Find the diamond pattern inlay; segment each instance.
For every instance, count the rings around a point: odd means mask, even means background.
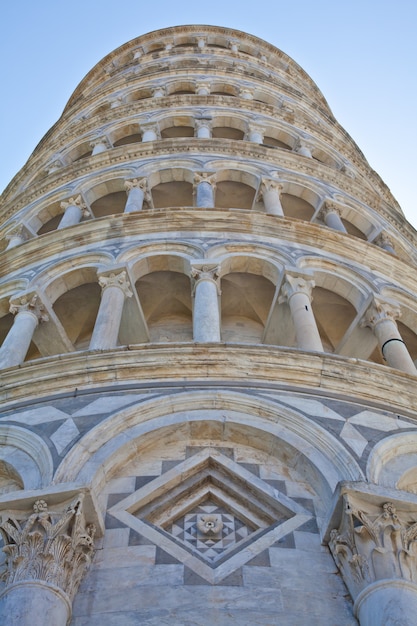
[[[150,481],[108,509],[109,515],[126,525],[184,564],[202,578],[211,583],[216,583],[224,579],[243,565],[312,518],[311,513],[250,471],[214,448],[207,447]]]

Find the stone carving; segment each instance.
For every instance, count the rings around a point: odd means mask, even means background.
[[[223,525],[222,517],[218,514],[207,514],[201,515],[197,515],[197,521],[196,525],[199,532],[204,535],[216,535],[222,531]]]
[[[80,208],[82,212],[83,217],[89,216],[90,214],[87,209],[86,206],[83,201],[81,195],[78,195],[76,198],[72,197],[70,198],[66,201],[61,202],[60,207],[65,210],[70,207],[73,206]]]
[[[5,237],[8,240],[16,239],[20,239],[22,243],[28,239],[28,236],[27,231],[24,225],[22,224],[17,224],[10,230],[8,232]]]
[[[369,584],[376,581],[395,578],[417,583],[417,522],[406,521],[399,516],[393,504],[389,502],[383,504],[379,512],[373,514],[354,507],[344,495],[344,511],[340,527],[331,531],[329,545],[337,565],[351,594],[354,599]]]
[[[282,287],[282,294],[279,300],[280,302],[289,301],[292,296],[297,293],[303,293],[309,297],[311,303],[312,299],[311,296],[312,290],[315,286],[315,282],[312,280],[306,280],[300,276],[294,276],[288,273],[286,275],[286,280]]]
[[[324,204],[321,208],[319,212],[319,217],[323,218],[324,219],[326,215],[331,214],[329,213],[337,214],[341,218],[342,214],[340,207],[332,201],[326,200]]]
[[[3,550],[6,554],[6,567],[3,576],[6,586],[20,581],[35,580],[47,582],[57,586],[73,599],[81,580],[90,564],[94,551],[93,543],[95,532],[95,525],[85,525],[83,513],[83,496],[79,495],[61,512],[50,511],[45,500],[39,499],[34,502],[33,511],[25,520],[17,514],[1,514],[0,531],[4,541]]]
[[[210,172],[195,172],[194,175],[194,185],[197,186],[202,183],[208,183],[215,191],[216,185],[216,173]]]
[[[219,266],[216,264],[203,264],[199,265],[193,265],[191,269],[191,275],[193,286],[192,295],[195,296],[195,289],[199,281],[204,280],[211,280],[216,284],[217,292],[220,296],[221,293],[220,288]]]
[[[38,295],[34,294],[35,295],[29,295],[23,296],[15,300],[11,301],[9,309],[12,314],[15,315],[25,311],[31,313],[37,317],[39,323],[49,321],[49,317],[44,311],[44,306],[41,302]]]
[[[127,277],[126,271],[123,271],[118,274],[112,273],[108,275],[99,277],[99,284],[102,288],[103,292],[107,287],[116,287],[122,290],[126,297],[132,297],[133,295]]]
[[[374,300],[365,315],[361,326],[367,326],[373,329],[380,321],[390,320],[393,322],[401,316],[400,308],[391,303],[385,301],[374,295]]]

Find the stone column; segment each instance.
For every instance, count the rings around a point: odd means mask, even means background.
[[[212,128],[212,119],[195,119],[196,138],[211,138]]]
[[[90,145],[92,149],[92,156],[99,154],[108,150],[110,146],[110,144],[106,136],[103,135],[94,139],[90,142]]]
[[[281,204],[280,195],[283,189],[283,185],[278,181],[271,179],[263,178],[260,187],[260,195],[262,197],[266,213],[270,215],[284,216],[283,209]]]
[[[139,178],[133,178],[135,179],[125,181],[124,185],[127,193],[127,199],[124,211],[126,213],[137,212],[142,210],[145,197],[147,197],[147,179],[145,178],[137,179]]]
[[[216,174],[211,172],[196,172],[194,175],[194,192],[196,196],[196,206],[204,208],[209,207],[214,207],[215,204],[214,197],[216,186]]]
[[[383,500],[374,496],[368,492],[359,495],[354,491],[342,486],[342,490],[347,490],[338,502],[340,521],[336,521],[337,527],[330,530],[328,543],[336,563],[354,602],[354,610],[361,626],[375,626],[388,625],[415,626],[417,612],[417,586],[416,582],[417,560],[417,511],[408,502],[401,513],[396,508],[402,504]]]
[[[141,125],[142,135],[142,142],[148,142],[158,140],[160,136],[158,125],[155,123],[144,123]]]
[[[112,273],[108,275],[99,277],[99,283],[102,288],[101,300],[90,344],[90,350],[102,350],[111,349],[117,346],[117,343],[125,298],[133,296],[127,279],[126,270],[116,274]]]
[[[46,321],[49,319],[45,312],[42,304],[36,294],[33,294],[16,299],[10,303],[10,312],[15,315],[14,322],[5,339],[0,349],[0,369],[20,365],[24,361],[32,339],[35,330],[39,323]]]
[[[6,248],[6,250],[13,248],[23,243],[28,239],[27,234],[24,225],[20,224],[15,226],[14,228],[7,233],[6,238],[9,242]]]
[[[308,158],[312,158],[312,144],[304,140],[300,139],[299,140],[297,146],[296,145],[295,151],[299,154]]]
[[[264,136],[264,127],[258,124],[251,123],[248,125],[247,140],[247,141],[254,142],[254,143],[263,144]]]
[[[15,511],[1,514],[0,530],[4,540],[6,557],[5,587],[0,595],[0,623],[9,626],[66,626],[71,619],[72,601],[78,589],[79,584],[90,564],[93,553],[94,526],[85,524],[82,507],[83,498],[81,494],[63,511],[49,511],[46,502],[40,499],[35,501],[32,514]]]
[[[60,229],[77,224],[80,222],[83,216],[87,216],[90,214],[86,211],[86,207],[82,200],[80,195],[76,198],[71,197],[68,201],[61,202],[61,208],[64,209],[64,213],[57,228]]]
[[[282,288],[282,300],[287,300],[289,305],[295,329],[297,343],[297,347],[302,350],[323,352],[323,347],[311,306],[311,294],[312,290],[315,285],[314,281],[307,279],[307,280],[298,275],[294,275],[287,273],[285,282]]]
[[[401,337],[395,320],[400,317],[401,313],[399,307],[395,304],[384,301],[375,295],[373,302],[365,315],[362,325],[370,327],[373,331],[378,340],[378,343],[384,359],[388,365],[392,367],[413,375],[417,375],[417,371],[405,344]]]
[[[319,210],[319,215],[325,222],[327,226],[331,228],[340,232],[347,233],[347,231],[341,219],[341,212],[338,206],[330,201],[326,201],[323,207]]]
[[[382,232],[374,239],[373,243],[386,251],[391,253],[392,254],[396,255],[396,252],[393,246],[391,238],[383,232]]]
[[[197,37],[197,43],[199,50],[200,51],[204,50],[204,49],[206,45],[206,38],[201,36],[199,37]]]
[[[194,280],[193,293],[194,298],[193,317],[193,335],[194,341],[199,343],[210,342],[219,342],[221,337],[220,328],[220,316],[218,299],[219,291],[218,265],[201,264],[193,265],[191,273]]]
[[[209,95],[211,90],[211,85],[209,82],[205,81],[196,81],[195,85],[196,95]]]

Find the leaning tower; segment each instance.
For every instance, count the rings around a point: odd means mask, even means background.
[[[315,84],[293,60],[268,43],[239,31],[211,26],[183,26],[152,32],[123,45],[99,62],[77,87],[61,116],[4,192],[0,215],[0,368],[0,523],[3,541],[0,623],[13,626],[238,625],[339,626],[414,625],[417,608],[417,370],[417,237],[388,189],[338,122]]]

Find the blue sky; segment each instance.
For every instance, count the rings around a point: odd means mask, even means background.
[[[152,30],[180,24],[211,24],[236,28],[265,39],[288,54],[308,72],[323,93],[337,119],[361,148],[369,162],[390,188],[409,220],[417,227],[417,203],[414,182],[417,177],[417,71],[417,1],[399,0],[395,3],[384,0],[353,0],[346,2],[335,0],[277,0],[239,1],[157,0],[145,2],[141,0],[65,0],[61,2],[46,0],[14,0],[1,8],[2,34],[0,40],[2,88],[0,102],[0,189],[4,188],[22,166],[44,134],[59,117],[72,92],[84,76],[102,57],[127,41]]]

